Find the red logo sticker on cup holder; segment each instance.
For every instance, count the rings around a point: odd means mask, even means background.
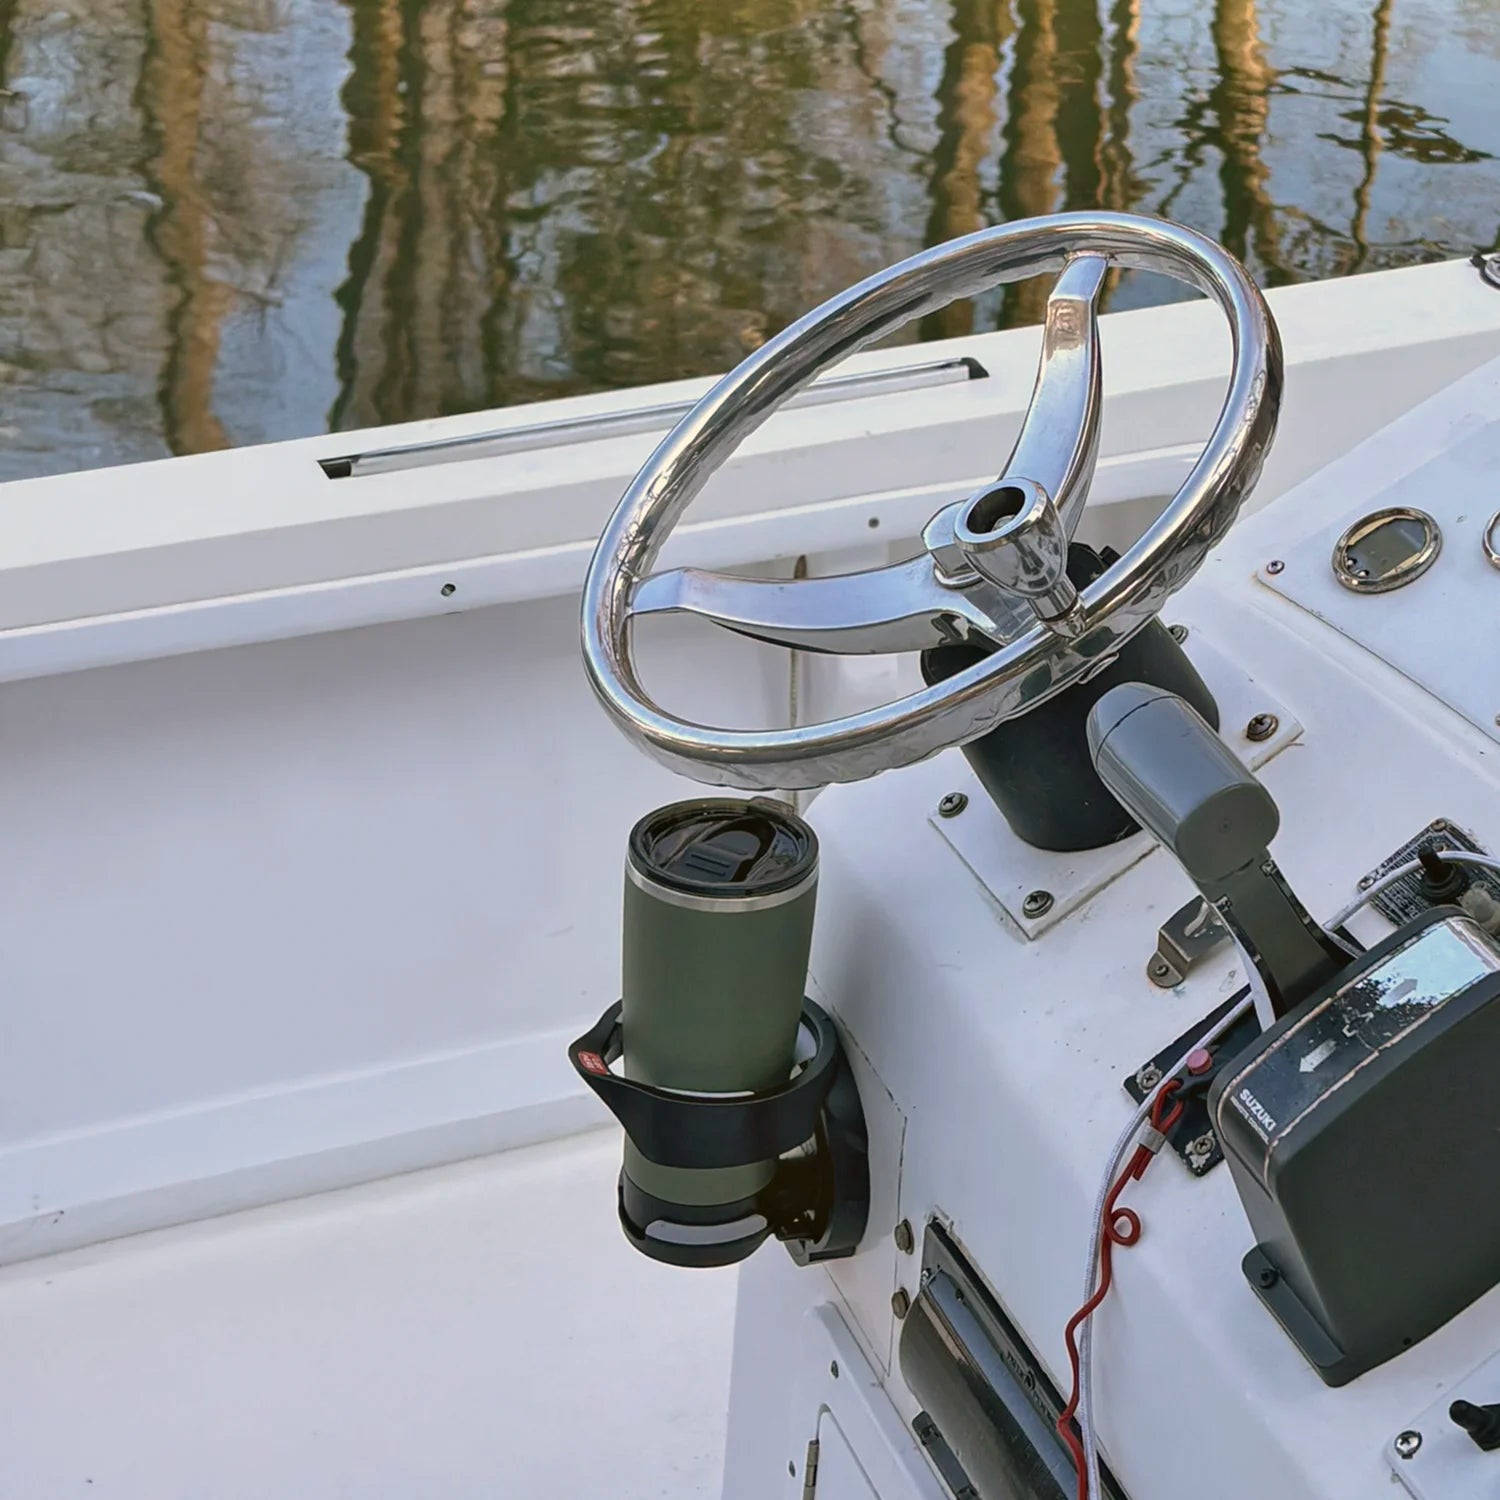
[[[583,1068],[591,1073],[598,1075],[609,1075],[609,1068],[603,1058],[596,1052],[585,1051],[578,1054],[578,1061]]]

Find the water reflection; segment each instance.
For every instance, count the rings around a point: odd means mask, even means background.
[[[0,0],[0,477],[414,418],[723,369],[819,299],[900,255],[1000,219],[1093,205],[1171,213],[1224,240],[1267,285],[1435,258],[1492,242],[1500,216],[1500,57],[1492,44],[1495,0],[1278,0],[497,0]],[[1024,283],[931,316],[911,336],[938,337],[1035,319],[1046,285]],[[1117,307],[1161,296],[1160,284],[1126,278],[1109,288]]]

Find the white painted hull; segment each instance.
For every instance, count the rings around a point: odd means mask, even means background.
[[[593,705],[576,658],[576,593],[596,530],[653,439],[639,435],[427,470],[330,481],[319,457],[694,394],[685,387],[10,485],[0,606],[7,989],[0,1066],[0,1261],[0,1312],[7,1388],[0,1495],[541,1494],[545,1475],[577,1495],[714,1494],[730,1278],[644,1270],[612,1228],[601,1137],[457,1170],[445,1164],[577,1134],[601,1121],[568,1070],[562,1045],[614,997],[621,849],[634,817],[685,787],[622,743]],[[832,573],[907,548],[932,511],[999,467],[1030,389],[1036,335],[1022,331],[941,346],[982,361],[989,380],[785,414],[746,447],[685,526],[675,561]],[[1500,349],[1500,297],[1455,264],[1272,293],[1288,356],[1287,403],[1260,506]],[[1227,354],[1208,309],[1184,306],[1105,318],[1106,453],[1084,534],[1106,542],[1132,534],[1180,477],[1212,418]],[[647,638],[654,688],[711,721],[783,723],[890,693],[903,666],[806,660],[668,622]],[[936,879],[953,883],[952,852],[925,827],[929,802],[964,770],[953,755],[819,803],[816,819],[831,850],[818,974],[834,1010],[885,1004],[897,1026],[903,955],[891,950],[885,1000],[851,979],[832,939],[878,896],[879,830],[906,830]],[[994,1228],[991,1249],[1032,1325],[1057,1330],[1082,1278],[1081,1197],[1121,1109],[1111,1051],[1089,1062],[1097,1107],[1080,1115],[1033,1263]],[[748,1300],[731,1438],[731,1497],[797,1492],[799,1414],[747,1395],[759,1301]],[[853,1338],[879,1373],[890,1362],[893,1202],[872,1221],[881,1246],[833,1274],[851,1324],[808,1323],[806,1367],[784,1390],[814,1391],[828,1339]],[[1244,608],[1219,599],[1290,522],[1276,513],[1247,520],[1181,604],[1223,646],[1239,642]],[[910,1465],[898,1409],[882,1394],[856,1426],[861,1463],[894,1465],[879,1500],[922,1496],[931,1471]],[[1314,670],[1362,671],[1337,645],[1314,652],[1278,638],[1264,665],[1311,733],[1327,710]],[[1120,882],[1132,906],[1121,961],[1138,981],[1140,936],[1184,883],[1157,858]],[[958,1122],[913,1140],[927,1166],[902,1178],[914,1223],[944,1195],[939,1159]],[[1295,822],[1316,815],[1317,759],[1283,756],[1270,783]],[[768,1249],[747,1270],[752,1299],[824,1300]],[[1225,1310],[1274,1369],[1293,1358],[1255,1308]],[[1298,1460],[1261,1493],[1333,1500],[1316,1465]],[[598,1356],[566,1365],[570,1404],[542,1377],[564,1326],[575,1352],[596,1335]],[[1285,862],[1320,895],[1342,888],[1317,846],[1292,846]],[[924,964],[932,1001],[962,1014],[962,981]],[[1184,1187],[1158,1168],[1150,1217],[1167,1225]],[[1380,1434],[1411,1399],[1404,1385],[1369,1414],[1377,1474]],[[1152,1307],[1153,1246],[1128,1269],[1135,1307]],[[418,1169],[434,1174],[299,1205],[286,1201]],[[1244,1238],[1231,1193],[1204,1258]],[[1309,1430],[1300,1410],[1262,1412],[1246,1430]],[[1383,828],[1340,848],[1339,870],[1388,840]],[[621,1424],[593,1443],[588,1413],[610,1401]],[[421,1296],[382,1338],[378,1326],[405,1286]],[[330,1343],[349,1351],[341,1371],[310,1360]],[[1128,1042],[1139,1013],[1124,1006],[1108,1020]],[[1101,1375],[1107,1400],[1123,1388],[1106,1352]],[[1151,1481],[1135,1500],[1169,1500],[1180,1491]],[[899,351],[862,357],[868,367],[911,362]],[[966,871],[959,900],[987,909]],[[955,1022],[931,1060],[968,1034]],[[840,887],[841,858],[867,871]],[[1105,1418],[1111,1452],[1130,1440]]]

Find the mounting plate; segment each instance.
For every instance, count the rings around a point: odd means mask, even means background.
[[[1500,1352],[1445,1390],[1441,1397],[1387,1441],[1385,1453],[1393,1474],[1415,1500],[1493,1500],[1500,1495],[1500,1452],[1484,1452],[1449,1418],[1448,1409],[1453,1400],[1462,1398],[1484,1406],[1500,1400]],[[1412,1433],[1420,1439],[1413,1449]],[[1402,1458],[1403,1449],[1410,1451],[1410,1457]]]
[[[1036,848],[1017,838],[965,763],[959,763],[953,789],[967,795],[968,807],[959,815],[945,818],[935,811],[928,819],[990,893],[1022,936],[1032,940],[1066,917],[1157,847],[1152,837],[1141,832],[1103,848],[1074,852],[1055,852]],[[1190,626],[1183,642],[1184,650],[1210,689],[1219,705],[1222,738],[1248,767],[1255,770],[1299,737],[1303,727],[1277,699]],[[1261,740],[1251,741],[1246,732],[1251,720],[1272,716],[1277,726]],[[1028,894],[1045,891],[1052,899],[1046,909],[1027,916],[1025,905]]]
[[[1239,1020],[1211,1049],[1215,1060],[1214,1068],[1200,1079],[1201,1085],[1185,1098],[1182,1116],[1167,1134],[1167,1143],[1195,1176],[1204,1176],[1224,1159],[1208,1108],[1208,1091],[1221,1063],[1233,1058],[1260,1034],[1261,1026],[1252,1010]],[[1194,1043],[1249,993],[1244,987],[1142,1063],[1123,1080],[1123,1086],[1133,1101],[1139,1105],[1159,1082],[1166,1069],[1174,1065]]]

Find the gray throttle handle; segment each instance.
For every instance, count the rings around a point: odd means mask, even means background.
[[[1174,694],[1136,682],[1112,688],[1095,703],[1088,720],[1088,740],[1095,769],[1117,799],[1179,862],[1220,915],[1263,982],[1269,1015],[1261,1014],[1264,1023],[1287,1012],[1346,964],[1349,956],[1314,921],[1286,883],[1267,848],[1279,827],[1279,810],[1268,792],[1193,708]]]

